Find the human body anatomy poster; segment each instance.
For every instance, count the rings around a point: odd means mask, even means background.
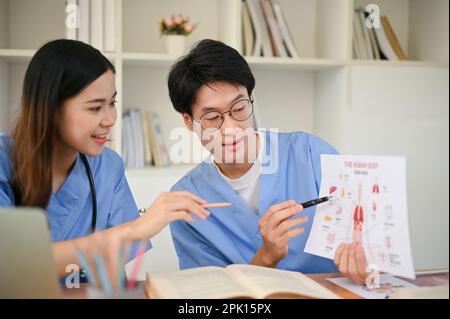
[[[408,278],[415,278],[410,246],[407,208],[405,159],[401,157],[379,157],[332,155],[321,155],[321,163],[322,177],[320,191],[320,196],[333,196],[333,199],[317,206],[311,231],[305,248],[305,252],[331,259],[334,259],[335,252],[340,243],[360,243],[364,248],[367,263],[376,267],[381,271]]]

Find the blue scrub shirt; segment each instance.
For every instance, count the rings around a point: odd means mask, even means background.
[[[285,133],[261,132],[265,135],[262,159],[262,165],[266,173],[260,175],[259,213],[255,214],[241,199],[224,179],[210,160],[202,163],[191,171],[173,186],[172,191],[187,190],[210,202],[231,202],[233,206],[222,208],[210,208],[211,214],[206,221],[197,220],[192,224],[181,221],[171,223],[171,232],[181,269],[203,266],[225,266],[231,264],[248,264],[263,243],[258,226],[258,221],[272,205],[291,199],[301,203],[318,197],[321,179],[320,154],[337,154],[336,150],[318,137],[303,132]],[[311,207],[304,210],[299,214],[308,216],[308,223],[304,225],[304,233],[290,240],[288,255],[278,264],[277,268],[308,273],[327,273],[338,272],[333,261],[304,252],[305,244],[311,229],[316,207]]]

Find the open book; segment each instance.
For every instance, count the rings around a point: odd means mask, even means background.
[[[171,272],[148,273],[146,289],[150,298],[173,299],[200,299],[253,298],[257,299],[274,298],[321,298],[336,299],[340,297],[301,273],[256,266],[235,264],[224,268],[211,266]]]

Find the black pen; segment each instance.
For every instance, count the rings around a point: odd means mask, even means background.
[[[327,197],[323,197],[308,201],[301,204],[303,208],[303,209],[320,204],[327,201],[331,200],[334,197],[332,196],[325,196]]]

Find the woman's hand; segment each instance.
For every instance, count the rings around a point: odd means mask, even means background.
[[[349,244],[341,243],[338,247],[336,251],[334,260],[336,265],[341,273],[346,277],[354,282],[359,285],[364,285],[368,274],[366,271],[367,264],[366,261],[363,247],[361,245],[354,243]]]
[[[259,228],[263,240],[263,244],[255,255],[250,264],[272,267],[275,267],[281,260],[287,256],[288,252],[288,241],[304,232],[304,228],[298,226],[306,223],[308,220],[307,216],[301,216],[294,218],[290,218],[294,215],[302,211],[303,207],[292,200],[273,205],[269,209],[259,221]]]
[[[164,192],[147,208],[145,214],[129,224],[133,227],[128,227],[130,236],[134,240],[142,240],[151,238],[158,233],[171,222],[179,220],[183,220],[190,223],[194,222],[194,217],[191,215],[196,215],[199,219],[204,220],[210,215],[209,211],[201,206],[208,202],[189,192],[183,191],[178,192]]]
[[[117,261],[121,247],[128,246],[137,241],[148,240],[159,232],[172,221],[183,220],[190,223],[194,222],[193,214],[203,221],[210,214],[202,205],[206,204],[206,201],[188,192],[170,192],[162,193],[153,203],[142,216],[133,221],[86,236],[71,240],[64,241],[53,244],[53,250],[58,269],[58,273],[62,276],[68,275],[67,270],[67,266],[71,264],[78,264],[77,255],[80,251],[84,253],[93,273],[94,280],[98,283],[99,276],[94,261],[94,256],[101,255],[114,290],[118,285],[115,274],[122,265],[118,265]]]
[[[126,238],[122,237],[125,234],[115,228],[111,228],[103,231],[94,233],[86,237],[83,241],[78,243],[76,255],[79,263],[80,261],[80,254],[83,255],[84,262],[88,265],[91,272],[87,274],[90,282],[98,288],[106,289],[102,282],[99,271],[99,258],[103,264],[103,269],[106,273],[107,279],[113,291],[118,291],[119,286],[120,284],[118,280],[118,271],[123,272],[122,279],[125,279],[125,264],[131,245]],[[84,268],[84,265],[80,263],[80,267]]]

